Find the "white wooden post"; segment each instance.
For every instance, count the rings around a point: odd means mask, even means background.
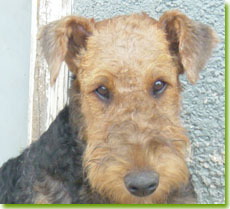
[[[31,49],[30,81],[29,109],[28,134],[28,142],[30,143],[35,140],[37,140],[42,133],[47,130],[48,127],[62,108],[64,107],[67,102],[67,91],[69,84],[69,77],[67,68],[65,64],[63,65],[56,82],[52,88],[50,85],[50,76],[47,64],[41,52],[41,49],[37,40],[37,34],[41,26],[48,24],[50,22],[71,14],[72,0],[33,0],[32,11]]]

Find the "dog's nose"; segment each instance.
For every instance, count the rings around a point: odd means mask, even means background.
[[[124,180],[126,187],[130,193],[136,196],[143,197],[152,194],[156,189],[159,183],[159,177],[157,173],[153,171],[140,171],[138,172],[132,172],[128,174],[124,177]]]

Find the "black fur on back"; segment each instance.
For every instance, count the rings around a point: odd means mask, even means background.
[[[85,146],[82,141],[78,140],[77,133],[73,133],[69,121],[69,107],[65,107],[59,114],[55,120],[50,126],[48,130],[41,136],[39,140],[31,144],[31,146],[24,151],[19,157],[11,159],[4,164],[0,169],[0,203],[31,203],[35,202],[38,195],[44,190],[44,194],[49,193],[47,196],[52,203],[82,203],[91,202],[90,198],[84,196],[89,188],[87,182],[83,181],[82,166],[82,156]],[[53,190],[49,187],[56,187]]]

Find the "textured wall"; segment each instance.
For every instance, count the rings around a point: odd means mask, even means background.
[[[193,180],[198,197],[199,203],[210,204],[221,204],[225,203],[225,151],[225,69],[225,47],[224,43],[225,37],[224,1],[220,0],[215,1],[205,0],[145,0],[147,1],[135,0],[74,0],[73,3],[73,13],[87,17],[93,17],[98,20],[118,15],[144,11],[148,13],[151,17],[159,18],[163,12],[169,9],[178,9],[185,13],[192,19],[208,24],[213,27],[218,34],[221,42],[216,49],[212,58],[200,76],[200,79],[195,86],[190,85],[187,81],[185,77],[180,78],[184,89],[182,96],[183,96],[183,104],[182,119],[189,133],[192,144],[192,151],[191,162],[189,162],[191,172],[193,175]]]

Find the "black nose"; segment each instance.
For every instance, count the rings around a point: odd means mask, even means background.
[[[126,187],[130,193],[136,196],[143,197],[152,194],[156,189],[159,183],[159,177],[157,173],[153,171],[143,171],[139,172],[135,171],[128,174],[124,177],[124,180]]]

